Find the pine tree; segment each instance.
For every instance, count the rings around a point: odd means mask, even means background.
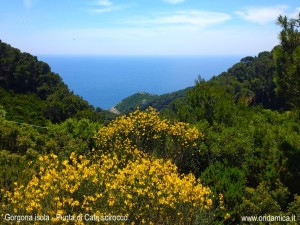
[[[276,64],[275,80],[276,86],[276,92],[280,97],[284,97],[286,106],[289,108],[300,108],[300,13],[299,18],[295,19],[292,18],[290,19],[285,16],[284,17],[280,15],[278,18],[278,24],[283,28],[279,35],[280,45],[275,47],[274,52],[274,56]]]

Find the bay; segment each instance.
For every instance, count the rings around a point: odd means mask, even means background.
[[[112,107],[125,98],[137,92],[145,92],[153,94],[163,94],[172,92],[192,86],[199,75],[206,80],[223,72],[236,63],[243,57],[239,56],[82,56],[42,55],[37,58],[49,64],[53,72],[58,73],[71,90],[96,107],[107,109]]]

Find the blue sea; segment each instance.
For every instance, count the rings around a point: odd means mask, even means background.
[[[82,97],[95,107],[99,107],[105,109],[111,108],[123,99],[137,92],[145,92],[153,94],[162,94],[171,92],[193,86],[199,75],[207,81],[213,76],[225,71],[240,60],[242,56],[60,56],[46,55],[37,57],[41,60],[49,64],[53,72],[58,73],[63,79],[63,80],[74,93]]]

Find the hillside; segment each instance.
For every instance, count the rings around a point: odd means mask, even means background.
[[[287,107],[286,102],[284,98],[276,94],[275,89],[274,77],[275,71],[275,62],[273,56],[274,49],[271,53],[266,51],[260,53],[256,56],[248,56],[243,58],[238,62],[226,71],[208,81],[207,83],[217,87],[226,88],[226,92],[232,94],[236,102],[241,101],[246,101],[250,106],[261,105],[265,108],[270,109],[283,109]],[[178,110],[176,105],[183,107],[189,99],[189,93],[194,89],[191,87],[174,92],[161,95],[156,95],[140,92],[126,98],[116,105],[115,108],[122,114],[127,114],[133,111],[138,107],[143,110],[150,106],[160,111],[166,112],[170,116],[175,110],[175,114],[179,115]]]
[[[167,106],[162,109],[163,113],[179,120],[193,122],[201,118],[215,117],[218,112],[216,109],[212,108],[216,104],[222,104],[222,100],[225,99],[236,104],[242,103],[248,106],[256,106],[260,105],[267,109],[281,109],[286,108],[285,99],[275,94],[275,85],[274,81],[275,67],[273,53],[265,51],[260,53],[256,56],[249,56],[242,58],[239,62],[235,64],[226,71],[217,76],[212,77],[209,81],[199,80],[195,87],[188,89],[183,97],[173,99]],[[200,113],[197,109],[201,105],[203,111],[205,107],[210,112],[204,112]],[[195,105],[195,101],[200,101],[201,98],[206,98],[202,100]]]
[[[64,121],[68,118],[88,118],[92,120],[104,120],[104,118],[110,116],[109,113],[99,109],[97,111],[86,101],[68,89],[68,86],[64,83],[59,75],[52,72],[48,64],[39,60],[34,56],[27,53],[23,53],[19,50],[5,43],[0,41],[0,104],[4,107],[7,112],[7,118],[21,122],[36,123],[34,124],[45,125],[47,120],[55,123]]]
[[[150,107],[154,108],[159,111],[163,110],[166,107],[170,104],[173,100],[180,99],[187,96],[188,90],[192,89],[191,88],[187,88],[182,90],[181,90],[170,93],[160,95],[156,95],[143,92],[140,92],[132,95],[124,99],[114,107],[120,115],[121,114],[127,114],[133,111],[137,108],[144,110]]]
[[[128,114],[128,113],[133,111],[138,107],[142,107],[147,104],[151,101],[157,97],[157,95],[155,95],[143,92],[139,92],[139,93],[134,94],[124,99],[115,106],[114,108],[116,108],[120,114]]]

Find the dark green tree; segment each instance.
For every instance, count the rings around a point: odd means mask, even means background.
[[[300,29],[300,13],[298,18],[296,19],[284,17],[280,15],[278,18],[278,24],[283,28],[279,35],[280,42],[279,46],[275,47],[274,52],[274,56],[276,64],[275,80],[276,86],[276,91],[279,96],[283,96],[285,99],[286,105],[288,108],[293,107],[298,108],[300,105]]]

